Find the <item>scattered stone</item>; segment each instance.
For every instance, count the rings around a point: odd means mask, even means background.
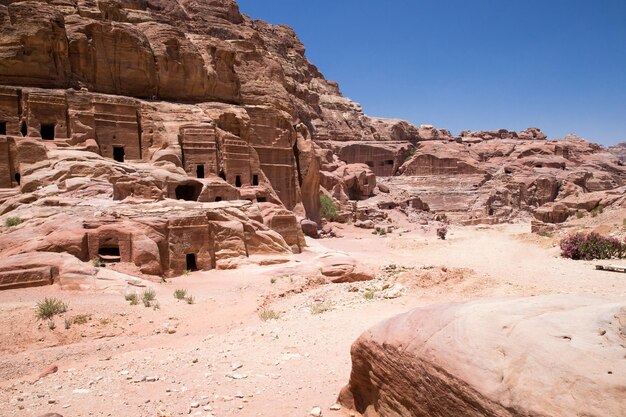
[[[321,417],[322,415],[322,409],[319,407],[315,407],[310,411],[309,415],[315,417]]]

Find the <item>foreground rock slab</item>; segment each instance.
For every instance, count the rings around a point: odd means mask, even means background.
[[[626,302],[616,303],[605,299],[571,296],[545,296],[528,298],[483,300],[473,302],[438,305],[416,309],[388,320],[365,332],[352,346],[352,370],[349,383],[342,391],[340,399],[343,404],[368,417],[389,416],[563,416],[626,416]]]

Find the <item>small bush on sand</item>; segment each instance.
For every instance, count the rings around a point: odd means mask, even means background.
[[[16,226],[22,223],[23,221],[21,218],[17,217],[9,217],[5,220],[5,224],[7,227],[11,227]]]
[[[262,321],[277,320],[280,318],[280,314],[270,309],[264,309],[259,312],[259,317]]]
[[[367,300],[371,300],[375,298],[375,291],[371,290],[369,290],[364,293],[364,298]]]
[[[64,327],[66,330],[70,329],[72,322],[70,319],[65,319],[64,322]]]
[[[184,300],[187,295],[187,291],[184,289],[176,289],[174,293],[174,297],[178,300]]]
[[[591,210],[591,216],[594,217],[598,216],[598,214],[602,214],[603,212],[603,207],[602,205],[598,205],[598,206]]]
[[[585,218],[585,212],[580,210],[579,209],[576,213],[576,217],[579,219],[583,218],[584,216]]]
[[[105,265],[105,264],[101,259],[96,257],[97,258],[93,258],[92,261],[93,266],[98,267],[104,267]]]
[[[38,319],[50,319],[57,314],[61,314],[66,312],[68,307],[67,304],[58,299],[54,298],[46,298],[42,301],[38,302],[36,308],[36,315]]]
[[[193,296],[189,295],[190,296],[185,297],[185,302],[186,300],[187,304],[191,305],[195,303],[195,300]]]
[[[310,308],[310,313],[313,315],[318,315],[332,310],[333,308],[331,303],[329,302],[320,302],[322,303],[317,303],[313,304]]]
[[[439,239],[445,240],[448,230],[446,226],[442,226],[437,228],[436,232]]]
[[[48,327],[50,331],[51,329],[51,331],[55,329],[56,328],[56,324],[55,324],[54,320],[50,319],[48,322]]]
[[[337,216],[337,209],[331,197],[324,194],[320,195],[321,213],[320,213],[322,217],[331,220]]]
[[[152,303],[156,298],[156,293],[151,289],[146,289],[142,294],[142,301],[145,307],[150,307]]]
[[[72,319],[73,324],[79,325],[83,325],[87,323],[90,319],[91,321],[91,315],[89,314],[81,314],[74,316]]]
[[[560,243],[561,253],[562,257],[578,260],[586,260],[603,259],[620,258],[624,257],[626,250],[626,242],[622,243],[616,238],[603,236],[597,233],[591,233],[587,234],[581,233],[576,233],[562,239]]]

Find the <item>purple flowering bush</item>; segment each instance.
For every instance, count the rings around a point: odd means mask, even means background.
[[[626,253],[626,242],[621,242],[616,238],[603,236],[597,233],[577,233],[563,238],[560,243],[561,253],[562,257],[578,260],[608,259],[614,258],[623,258]]]

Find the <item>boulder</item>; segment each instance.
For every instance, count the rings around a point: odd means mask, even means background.
[[[624,415],[626,408],[626,364],[624,360],[626,336],[626,303],[591,297],[567,296],[542,296],[527,298],[480,300],[471,302],[443,304],[416,309],[383,322],[362,334],[352,347],[352,370],[349,382],[340,395],[340,403],[368,417],[392,416],[421,417],[444,416],[491,417],[554,416],[567,417],[584,416],[595,417]]]

